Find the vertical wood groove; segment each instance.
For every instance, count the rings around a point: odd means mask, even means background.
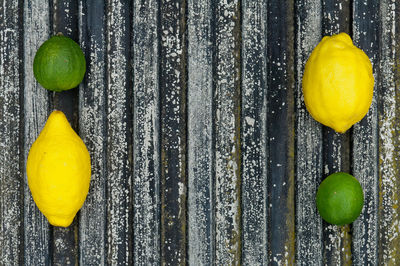
[[[186,98],[187,94],[186,51],[186,1],[178,2],[167,0],[162,0],[160,6],[161,18],[160,35],[161,41],[160,46],[161,58],[160,71],[161,115],[161,210],[161,264],[186,265],[186,247],[187,243],[186,236],[186,193],[187,189],[186,170]]]
[[[24,4],[24,100],[24,116],[25,120],[24,139],[24,165],[26,165],[26,161],[29,150],[32,144],[36,139],[43,127],[47,119],[49,107],[48,100],[48,92],[37,83],[33,74],[33,61],[36,51],[43,42],[49,38],[50,32],[49,6],[43,3],[43,1],[38,0],[36,1],[25,1]],[[27,182],[26,171],[24,171],[24,178],[25,182],[24,189],[24,265],[49,265],[50,261],[50,231],[48,221],[38,209],[32,198]]]
[[[221,2],[217,3],[214,16],[216,17],[215,34],[216,49],[215,60],[216,65],[214,74],[215,90],[215,164],[216,179],[215,183],[216,199],[215,197],[216,241],[216,265],[236,265],[240,263],[241,259],[241,235],[240,188],[241,184],[240,175],[241,160],[240,155],[240,107],[241,101],[240,97],[241,93],[240,66],[240,40],[241,36],[240,31],[240,0]]]
[[[378,131],[377,102],[380,97],[377,97],[379,85],[378,76],[379,45],[378,38],[378,17],[379,9],[377,1],[359,0],[353,2],[353,38],[354,44],[365,52],[372,62],[375,81],[374,94],[372,103],[368,113],[362,120],[354,126],[353,135],[353,174],[360,182],[363,188],[364,194],[364,206],[361,215],[353,224],[353,240],[354,264],[358,265],[377,264],[378,260],[377,254],[378,246]]]
[[[268,224],[269,234],[271,263],[283,264],[287,265],[294,264],[295,245],[294,240],[295,236],[294,213],[295,209],[294,194],[294,124],[294,101],[293,97],[294,75],[292,68],[294,55],[293,46],[294,36],[293,28],[287,25],[293,25],[293,11],[294,1],[278,2],[270,1],[268,5],[268,39],[267,54],[268,58],[267,73],[268,90],[267,97],[267,106],[268,110],[267,117],[268,176],[269,226]]]
[[[133,226],[133,265],[158,265],[160,258],[160,195],[160,163],[159,114],[159,88],[158,77],[159,73],[158,20],[158,2],[154,0],[147,3],[139,0],[134,2],[133,11],[133,76],[134,110],[133,126],[134,140],[133,154],[134,158],[134,179],[133,188],[134,194],[133,211],[134,215]]]
[[[399,166],[398,158],[400,153],[399,103],[400,99],[398,91],[399,87],[400,68],[399,67],[399,46],[400,38],[398,37],[400,24],[399,20],[400,4],[395,1],[387,0],[380,3],[380,13],[378,14],[381,19],[380,24],[380,35],[379,82],[378,93],[380,97],[378,103],[379,139],[379,204],[378,215],[379,237],[378,243],[379,263],[387,265],[396,265],[400,259],[399,251],[400,247],[400,221],[399,196],[400,195]]]
[[[107,234],[107,264],[115,265],[120,264],[129,264],[132,260],[132,204],[131,200],[132,182],[132,139],[131,90],[132,90],[130,76],[131,72],[130,59],[130,34],[131,24],[130,20],[132,7],[128,2],[117,0],[108,0],[106,4],[106,11],[107,19],[106,34],[107,54],[106,65],[107,73],[106,80],[107,84],[106,91],[106,117],[107,121],[106,126],[106,169],[107,179],[106,183],[107,211],[107,222],[106,226]]]
[[[105,61],[106,57],[105,30],[105,5],[104,1],[92,0],[92,1],[79,1],[80,40],[81,46],[86,56],[87,68],[86,74],[83,82],[79,88],[79,127],[80,135],[87,147],[91,156],[92,172],[90,187],[88,195],[82,208],[79,214],[79,265],[104,265],[106,261],[106,220],[107,216],[106,203],[106,160],[105,156],[106,134],[105,104],[106,100],[106,68]]]
[[[22,121],[20,121],[22,108],[20,102],[22,83],[22,61],[20,58],[23,39],[21,19],[21,1],[5,1],[0,8],[0,109],[0,216],[0,264],[5,265],[13,265],[22,264],[23,260],[23,210],[23,195],[24,183],[22,175],[23,171],[20,167],[20,162],[23,157],[22,144],[21,146],[23,129],[21,127]]]
[[[296,30],[297,34],[296,43],[296,90],[295,94],[296,100],[296,106],[295,111],[297,116],[295,129],[296,141],[296,149],[295,151],[296,161],[296,262],[300,265],[308,265],[311,261],[318,265],[322,265],[322,222],[317,211],[314,201],[318,185],[322,175],[322,137],[321,126],[310,116],[305,107],[302,92],[302,79],[303,71],[306,61],[314,48],[320,40],[321,26],[321,4],[319,0],[313,1],[299,1],[296,6]]]
[[[213,60],[212,29],[212,4],[210,0],[200,1],[193,0],[188,2],[188,261],[189,265],[210,265],[214,264],[215,254],[215,246],[214,225],[215,217],[213,212],[214,200],[215,200],[213,192],[214,186],[213,179],[214,175],[213,134],[213,85],[212,78],[213,68],[212,64]]]
[[[267,73],[267,6],[264,1],[243,1],[242,12],[243,21],[242,26],[242,59],[243,63],[242,68],[242,119],[241,123],[242,131],[242,215],[242,263],[245,265],[266,265],[268,262],[268,247],[267,230],[268,226],[267,213],[267,151],[266,145],[267,135]]]

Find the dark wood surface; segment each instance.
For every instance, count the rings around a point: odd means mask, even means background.
[[[0,11],[0,265],[337,265],[397,265],[400,260],[399,156],[400,152],[399,88],[400,4],[393,0],[296,0],[285,1],[265,0],[189,0],[185,1],[149,0],[77,0],[59,1],[34,0],[26,1],[2,0]],[[324,35],[348,32],[356,45],[365,51],[373,64],[375,83],[373,103],[366,117],[344,134],[339,134],[313,120],[305,108],[301,88],[303,68],[312,50]],[[92,177],[88,198],[69,228],[51,227],[33,202],[27,183],[25,165],[29,149],[53,109],[62,110],[90,151],[92,162]],[[32,64],[37,49],[49,37],[60,32],[77,41],[84,51],[88,71],[79,87],[66,92],[54,93],[43,89],[33,77]],[[351,225],[333,226],[321,221],[315,205],[315,196],[319,183],[330,174],[339,171],[351,172],[361,183],[366,197],[362,215]]]

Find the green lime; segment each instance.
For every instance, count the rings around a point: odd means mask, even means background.
[[[342,225],[352,223],[360,215],[363,205],[364,197],[362,188],[359,182],[356,178],[349,174],[341,172],[337,172],[327,177],[319,186],[316,197],[316,202],[317,208],[322,218],[329,223],[337,225]]]
[[[83,79],[86,69],[86,63],[84,55],[79,45],[71,39],[62,35],[58,35],[50,38],[41,45],[36,53],[33,64],[33,70],[36,80],[45,88],[52,91],[62,91],[71,89],[77,86]]]

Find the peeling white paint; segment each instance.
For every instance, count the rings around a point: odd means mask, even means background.
[[[126,2],[117,0],[112,0],[108,3],[109,13],[107,24],[107,33],[106,40],[108,44],[108,60],[107,64],[108,70],[108,75],[107,79],[108,83],[107,94],[112,97],[107,99],[108,110],[106,110],[107,128],[107,148],[106,152],[107,160],[107,182],[108,192],[107,211],[108,215],[107,230],[108,254],[107,256],[109,264],[123,264],[128,263],[130,256],[130,248],[129,238],[127,233],[130,226],[130,218],[129,207],[130,203],[131,172],[128,160],[129,144],[127,139],[129,126],[126,115],[131,111],[126,108],[128,99],[126,97],[126,91],[131,88],[127,88],[127,72],[126,74],[128,55],[126,52],[127,47],[124,40],[128,34],[128,26],[125,19],[125,14],[130,12],[126,10]]]
[[[142,265],[150,262],[155,264],[160,261],[159,232],[160,228],[159,219],[159,207],[160,202],[159,193],[159,185],[160,181],[159,170],[159,128],[159,110],[158,105],[159,99],[158,68],[157,19],[157,12],[158,8],[157,1],[151,1],[145,4],[140,1],[134,1],[134,14],[133,16],[134,44],[133,48],[134,56],[133,60],[134,74],[134,117],[133,121],[134,133],[134,198],[134,225],[133,229],[134,249],[134,265]]]
[[[0,19],[1,23],[0,30],[0,107],[1,124],[0,132],[0,244],[0,265],[17,265],[22,261],[23,255],[19,247],[24,241],[22,232],[23,224],[23,208],[21,208],[24,182],[21,178],[22,172],[20,168],[20,124],[19,116],[20,110],[19,98],[21,85],[19,79],[20,71],[23,70],[19,56],[19,47],[22,37],[18,30],[20,16],[16,15],[19,7],[18,2],[5,2],[0,10]]]
[[[239,9],[238,1],[232,1],[229,3],[218,3],[218,19],[216,31],[216,38],[218,63],[216,69],[216,104],[217,118],[215,122],[215,135],[216,139],[215,146],[215,183],[216,197],[215,201],[216,219],[215,231],[216,243],[216,265],[223,265],[235,264],[241,258],[237,257],[240,248],[239,243],[240,232],[239,215],[239,183],[238,169],[239,157],[236,147],[239,136],[237,131],[238,125],[237,126],[236,108],[238,108],[235,97],[236,83],[239,77],[239,69],[235,68],[237,58],[234,52],[235,47],[238,43],[234,36],[235,18]]]
[[[87,10],[87,14],[83,14],[83,2],[80,2],[79,11],[79,16],[80,27],[85,29],[80,31],[80,40],[82,48],[87,51],[86,58],[89,58],[87,66],[86,77],[87,83],[81,85],[79,89],[79,125],[80,135],[87,147],[91,155],[92,173],[89,193],[80,212],[79,232],[80,264],[83,265],[105,264],[106,260],[106,193],[106,189],[105,185],[106,181],[105,170],[106,161],[105,154],[105,140],[102,133],[105,129],[105,117],[104,119],[105,105],[105,35],[102,26],[99,31],[93,30],[95,25],[90,24],[89,18],[91,10]],[[82,36],[83,32],[89,36]],[[103,15],[100,19],[104,19]],[[89,43],[90,47],[86,47]]]
[[[303,22],[297,16],[297,41],[298,47],[296,67],[297,74],[296,87],[297,100],[296,104],[297,120],[297,147],[297,154],[302,156],[297,156],[297,164],[296,217],[297,228],[296,235],[296,241],[297,263],[301,265],[308,265],[310,261],[318,264],[322,264],[322,224],[321,219],[318,214],[314,202],[318,183],[322,175],[322,159],[321,154],[322,150],[321,131],[321,127],[311,118],[304,105],[301,80],[304,66],[311,52],[320,40],[321,26],[321,1],[304,1],[298,4],[298,10],[305,13]]]
[[[24,133],[25,141],[24,145],[25,155],[24,165],[26,165],[26,159],[30,148],[42,129],[48,117],[48,92],[37,83],[33,74],[33,60],[37,50],[42,43],[49,38],[50,31],[49,18],[49,10],[48,5],[43,5],[40,0],[33,1],[24,1],[24,8],[24,86]],[[24,262],[28,265],[43,265],[49,262],[49,225],[47,220],[38,209],[32,198],[27,182],[26,175],[26,171],[24,171],[24,253]]]
[[[398,124],[398,112],[399,108],[397,100],[399,99],[397,95],[398,91],[398,82],[396,78],[399,72],[398,59],[398,53],[397,49],[399,46],[396,42],[396,36],[398,29],[396,29],[396,22],[399,18],[395,10],[396,0],[381,2],[382,14],[385,14],[382,24],[383,28],[380,68],[381,74],[381,85],[384,91],[383,96],[381,100],[383,104],[383,113],[380,120],[379,143],[380,147],[379,152],[379,166],[380,190],[379,215],[380,221],[379,226],[380,236],[380,249],[382,253],[380,255],[383,259],[382,263],[396,265],[396,258],[399,258],[400,228],[399,224],[400,218],[400,214],[398,210],[400,190],[400,183],[398,180],[400,166],[397,158],[399,155],[399,136],[400,128]]]
[[[210,1],[194,1],[188,1],[188,10],[189,14],[188,27],[188,191],[188,261],[190,265],[212,265],[214,256],[214,236],[212,226],[214,219],[212,211],[214,203],[213,192],[213,183],[212,168],[213,164],[212,139],[212,125],[213,121],[212,108],[212,67],[211,63],[212,59],[211,54],[212,50],[211,37],[211,14]]]
[[[364,202],[366,203],[360,216],[353,224],[353,252],[355,260],[354,263],[359,264],[374,263],[378,260],[377,256],[378,234],[377,214],[378,204],[378,165],[377,167],[378,158],[377,150],[378,144],[378,137],[375,129],[378,127],[377,120],[377,109],[376,92],[377,84],[375,84],[373,100],[369,111],[364,120],[367,123],[363,126],[359,123],[354,126],[353,135],[354,144],[353,145],[353,174],[360,182],[363,188],[364,194]],[[370,46],[366,42],[364,47],[359,45],[361,36],[366,36],[366,32],[361,30],[364,21],[370,21],[360,14],[354,14],[355,18],[353,21],[353,41],[356,46],[364,50],[367,54],[371,54],[370,60],[374,62],[377,55],[375,52],[370,53]],[[377,82],[377,74],[375,71],[374,76]]]

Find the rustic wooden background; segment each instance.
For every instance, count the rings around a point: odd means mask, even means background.
[[[128,265],[268,265],[350,265],[400,265],[400,161],[400,92],[400,3],[393,0],[299,0],[295,1],[265,0],[132,0],[49,0],[0,0],[0,265]],[[303,67],[311,51],[323,36],[341,32],[349,32],[357,46],[365,51],[373,63],[376,82],[373,103],[367,116],[347,133],[340,135],[314,121],[305,109],[301,89]],[[92,159],[92,177],[90,191],[85,204],[69,228],[52,227],[34,205],[26,180],[25,163],[29,149],[53,109],[62,110],[89,148]],[[80,43],[87,59],[87,73],[80,87],[60,94],[49,92],[38,85],[33,76],[32,65],[35,53],[41,43],[59,31]],[[314,202],[316,189],[323,178],[336,171],[348,171],[361,181],[365,195],[365,206],[359,219],[351,225],[339,227],[326,224],[319,218]]]

